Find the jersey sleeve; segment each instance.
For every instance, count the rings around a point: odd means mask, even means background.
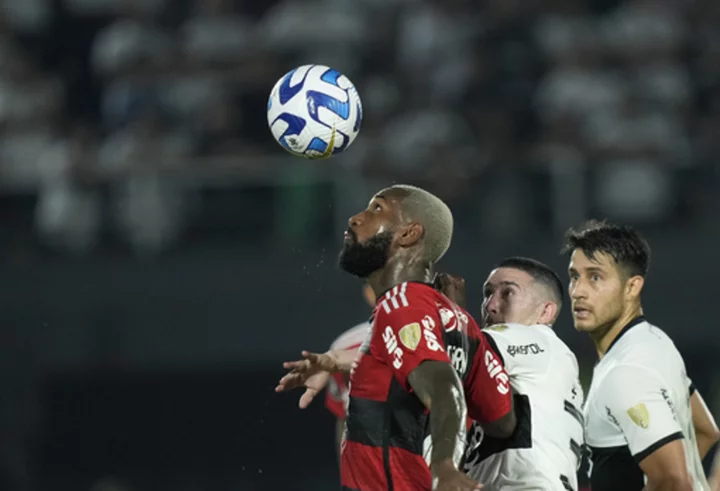
[[[450,363],[445,348],[441,331],[442,324],[437,311],[430,302],[415,301],[412,305],[395,308],[391,305],[377,309],[375,324],[379,338],[377,348],[377,356],[386,363],[402,386],[410,390],[407,379],[410,373],[424,361],[440,361]]]
[[[325,406],[336,418],[345,419],[345,396],[348,388],[342,373],[336,373],[331,377],[326,391]]]
[[[686,380],[690,397],[694,396],[693,395],[696,391],[697,390],[695,385],[691,379],[686,374]]]
[[[508,414],[512,409],[512,394],[509,377],[503,363],[502,358],[493,347],[492,337],[481,331],[478,347],[473,364],[473,370],[467,380],[465,390],[469,417],[481,423],[489,423],[495,421]]]
[[[677,420],[670,394],[670,389],[652,372],[642,367],[622,365],[613,369],[604,380],[598,400],[606,406],[607,414],[611,421],[621,429],[628,444],[631,453],[638,463],[658,449],[675,440],[683,438],[682,430]]]

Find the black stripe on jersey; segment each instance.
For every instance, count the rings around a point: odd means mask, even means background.
[[[347,431],[347,440],[369,446],[376,447],[393,447],[400,448],[418,455],[423,455],[423,443],[428,429],[428,418],[423,405],[416,396],[407,392],[393,379],[388,400],[384,402],[354,397],[350,397],[349,404],[352,408],[346,421]]]
[[[583,415],[573,404],[566,400],[564,402],[564,410],[569,413],[577,420],[580,425],[584,427],[584,419]]]
[[[661,439],[644,450],[634,455],[634,459],[638,464],[647,457],[654,452],[663,446],[676,440],[685,438],[681,432],[676,432]]]
[[[475,465],[493,455],[509,449],[515,449],[532,448],[532,434],[531,411],[529,399],[526,395],[514,394],[513,399],[513,403],[517,421],[516,427],[512,435],[508,439],[494,438],[485,434],[480,445],[467,456],[467,461],[471,462]]]
[[[562,484],[564,489],[568,491],[574,491],[573,487],[572,486],[568,477],[563,475],[560,475],[560,480]]]
[[[589,447],[592,473],[590,477],[590,486],[593,491],[642,491],[645,486],[643,472],[630,454],[629,447],[625,446],[609,447],[602,448],[598,447]]]
[[[445,344],[445,349],[450,357],[452,347],[456,347],[462,350],[465,356],[466,364],[462,373],[459,372],[459,367],[453,364],[454,368],[463,382],[467,382],[468,376],[472,373],[473,365],[480,341],[469,336],[464,332],[455,330],[448,332],[443,330],[443,340]],[[451,363],[455,363],[451,358]]]
[[[582,461],[583,448],[582,445],[578,444],[575,440],[571,438],[570,441],[570,448],[576,457],[579,463],[580,462]]]
[[[632,320],[624,327],[621,330],[606,350],[605,355],[609,352],[612,347],[618,342],[623,335],[633,327],[647,320],[644,316],[638,316]]]
[[[341,489],[341,491],[361,491],[361,490],[344,486]]]

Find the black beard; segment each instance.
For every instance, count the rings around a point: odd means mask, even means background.
[[[362,278],[367,278],[374,272],[385,267],[389,258],[392,239],[392,233],[388,231],[380,233],[369,239],[363,244],[358,243],[355,235],[350,229],[349,233],[353,236],[354,241],[345,244],[339,255],[338,264],[341,269],[355,276]]]

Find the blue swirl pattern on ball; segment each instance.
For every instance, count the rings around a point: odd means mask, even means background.
[[[354,87],[345,85],[346,81],[340,81],[343,74],[330,67],[319,73],[318,67],[325,68],[320,65],[311,65],[294,69],[284,76],[276,87],[275,98],[272,94],[268,103],[268,112],[273,110],[275,117],[270,123],[271,128],[279,121],[283,121],[287,126],[282,130],[282,134],[275,133],[275,137],[284,148],[292,153],[312,158],[324,157],[343,152],[351,142],[350,133],[353,139],[359,130],[362,119],[362,108]],[[346,101],[341,100],[329,94],[321,88],[324,83],[333,86],[332,90],[328,87],[328,92],[337,92],[338,89],[346,94]],[[308,132],[308,127],[313,131],[318,131],[317,124],[329,129],[326,137],[320,131],[315,135],[300,135],[303,131]],[[303,74],[302,79],[291,85],[294,76],[299,75],[298,70]],[[304,102],[305,111],[297,107]],[[297,100],[302,95],[304,101]],[[309,136],[311,141],[303,140]],[[349,121],[352,114],[354,121]],[[308,142],[306,147],[302,141]],[[313,75],[307,79],[312,71]]]
[[[288,151],[294,152],[288,143],[286,139],[287,136],[295,135],[299,135],[305,127],[307,123],[303,118],[287,113],[281,113],[273,122],[273,124],[279,120],[284,121],[288,126],[278,140]]]
[[[328,143],[318,137],[314,137],[308,145],[307,150],[314,151],[319,152],[317,153],[323,154],[327,151],[328,147]]]
[[[297,70],[297,68],[288,73],[285,77],[279,89],[279,100],[281,105],[285,104],[291,99],[299,92],[301,91],[304,85],[307,78],[308,73],[310,73],[310,70],[307,71],[301,80],[295,86],[290,86],[291,79],[294,74]]]

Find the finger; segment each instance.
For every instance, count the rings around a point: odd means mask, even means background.
[[[303,385],[303,380],[295,378],[287,378],[285,377],[278,382],[275,391],[280,392],[288,391],[292,390]]]
[[[313,400],[316,395],[318,391],[314,389],[308,388],[301,397],[299,401],[299,408],[303,409],[307,408]]]
[[[307,370],[310,364],[307,360],[299,360],[295,361],[288,361],[283,363],[283,368],[290,370]]]
[[[289,389],[295,388],[303,383],[303,379],[300,375],[291,373],[286,375],[279,380],[278,385],[281,386],[285,386]]]
[[[319,354],[307,351],[303,351],[302,354],[303,357],[306,358],[306,363],[312,364],[316,364],[319,362],[320,356]]]

